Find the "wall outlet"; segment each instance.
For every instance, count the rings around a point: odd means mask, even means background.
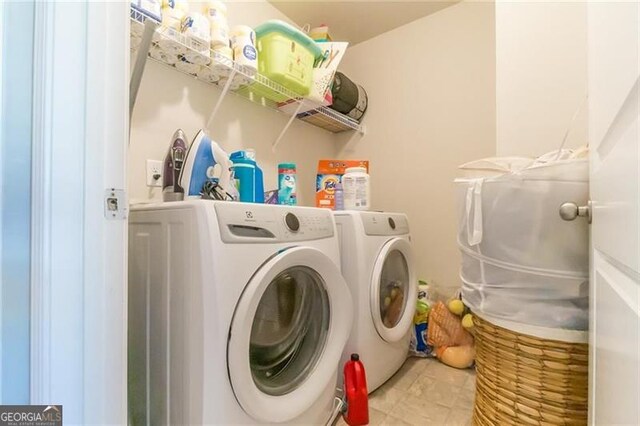
[[[162,177],[163,161],[146,159],[146,185],[149,187],[162,187]]]

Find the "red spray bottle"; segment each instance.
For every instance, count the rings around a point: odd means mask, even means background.
[[[368,395],[364,365],[359,359],[359,354],[352,354],[350,361],[346,362],[344,368],[344,390],[346,401],[346,411],[343,415],[345,422],[351,426],[360,426],[369,424],[368,401]]]

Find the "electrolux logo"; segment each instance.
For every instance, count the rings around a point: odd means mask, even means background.
[[[63,423],[63,418],[62,405],[0,405],[0,426],[61,426]]]

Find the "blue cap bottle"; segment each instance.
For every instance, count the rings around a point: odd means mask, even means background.
[[[239,195],[239,201],[244,202],[264,203],[264,194],[263,173],[256,161],[248,156],[246,151],[237,151],[230,154],[230,159],[233,163],[232,167]],[[250,156],[252,151],[249,152]]]

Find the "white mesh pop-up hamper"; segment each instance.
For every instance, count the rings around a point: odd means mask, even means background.
[[[455,179],[459,215],[458,242],[462,255],[461,277],[463,284],[463,299],[474,311],[502,319],[537,326],[578,330],[586,330],[588,321],[588,225],[585,220],[563,221],[559,215],[559,206],[568,201],[585,206],[588,196],[588,160],[584,158],[567,158],[555,160],[552,154],[552,159],[533,160],[515,159],[490,159],[466,164],[462,167],[467,177]]]

